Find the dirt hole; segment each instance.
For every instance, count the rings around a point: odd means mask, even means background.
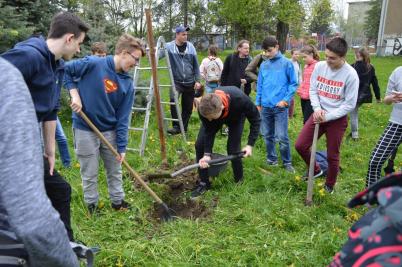
[[[172,211],[172,215],[182,218],[188,219],[207,218],[212,214],[212,209],[217,206],[218,201],[218,197],[212,199],[211,203],[206,202],[201,197],[194,200],[190,198],[190,191],[196,187],[197,179],[196,171],[192,171],[177,177],[163,179],[153,180],[154,183],[165,184],[167,189],[164,195],[160,196],[162,199]],[[150,215],[153,220],[160,222],[165,212],[163,208],[155,202],[154,209]],[[179,169],[183,166],[180,166],[176,169]]]

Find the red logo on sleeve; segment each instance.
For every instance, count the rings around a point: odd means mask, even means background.
[[[118,87],[118,85],[113,81],[108,79],[104,79],[105,92],[108,93],[112,93],[116,91],[117,91]]]

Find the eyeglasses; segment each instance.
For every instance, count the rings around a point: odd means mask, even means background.
[[[138,58],[132,55],[131,53],[127,52],[127,54],[129,54],[133,59],[136,64],[138,64],[140,60],[140,58]]]

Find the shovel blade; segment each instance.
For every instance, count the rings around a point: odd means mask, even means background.
[[[161,207],[162,211],[162,213],[160,217],[162,221],[167,222],[172,221],[176,219],[175,212],[166,205],[166,203],[162,203],[158,205]]]

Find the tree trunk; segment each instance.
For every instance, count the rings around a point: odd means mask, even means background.
[[[188,26],[188,2],[187,0],[183,0],[183,7],[184,19],[183,23],[185,23],[182,25],[187,26]]]
[[[279,48],[282,53],[285,53],[286,51],[286,43],[287,37],[289,30],[289,24],[286,23],[279,20],[278,19],[277,28],[276,37],[277,39],[279,44]]]

